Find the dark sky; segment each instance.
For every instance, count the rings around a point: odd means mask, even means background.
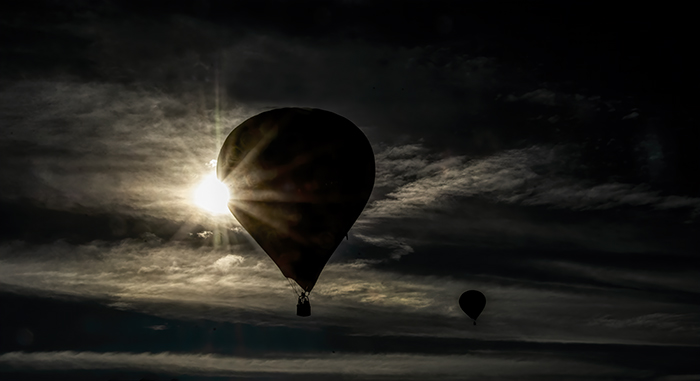
[[[9,380],[323,380],[328,379],[377,380],[700,380],[700,180],[700,137],[697,114],[697,57],[694,40],[695,13],[691,4],[536,1],[202,1],[4,1],[0,14],[0,376]],[[377,169],[374,191],[364,211],[325,268],[311,296],[312,317],[295,317],[296,298],[280,271],[230,214],[211,214],[195,204],[195,189],[210,175],[222,141],[242,120],[278,107],[313,107],[332,111],[353,121],[371,140]],[[483,291],[488,301],[476,327],[458,307],[458,297],[469,288]]]

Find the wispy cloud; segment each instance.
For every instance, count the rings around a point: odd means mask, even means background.
[[[700,281],[697,270],[680,265],[673,271],[658,272],[651,268],[647,269],[630,269],[623,267],[612,268],[604,265],[592,265],[554,260],[548,261],[535,261],[537,267],[548,268],[561,273],[579,276],[583,276],[603,282],[627,287],[674,291],[695,292],[700,288]],[[627,258],[626,261],[633,263],[636,258]]]
[[[0,177],[13,180],[13,187],[3,192],[3,199],[23,197],[43,203],[54,209],[68,210],[80,207],[109,212],[150,214],[154,216],[183,219],[196,212],[191,199],[194,186],[212,171],[207,164],[216,157],[224,135],[251,113],[241,108],[229,108],[218,113],[216,122],[210,103],[211,94],[203,94],[199,102],[189,98],[187,94],[179,97],[113,84],[83,84],[68,82],[23,82],[5,89],[0,94],[3,105],[0,116],[7,133],[0,137],[0,145],[25,148],[5,153],[8,162],[0,168]]]
[[[294,326],[311,326],[322,324],[345,327],[354,332],[373,335],[402,335],[406,333],[438,336],[539,341],[652,343],[688,343],[698,340],[690,322],[700,311],[679,301],[668,301],[653,293],[655,289],[672,287],[661,278],[658,285],[651,276],[647,281],[648,291],[576,284],[564,284],[502,277],[484,274],[465,278],[409,275],[376,269],[361,263],[332,263],[326,266],[312,295],[314,320],[297,319],[292,315],[296,298],[281,273],[269,258],[247,245],[234,245],[228,250],[189,246],[181,243],[163,243],[126,240],[117,246],[98,243],[77,246],[65,244],[34,246],[18,244],[0,246],[0,279],[3,286],[48,295],[67,295],[100,300],[114,308],[135,310],[165,317]],[[683,316],[676,321],[686,324],[686,331],[663,325],[641,331],[633,326],[623,329],[606,324],[592,324],[599,319],[628,319],[660,312]],[[468,320],[457,304],[458,296],[467,289],[479,289],[487,295],[487,309],[480,319],[479,331],[464,330]],[[532,267],[547,271],[548,267],[533,262]],[[584,272],[571,273],[579,279],[589,276]],[[550,267],[548,271],[558,272],[562,269]]]
[[[155,325],[151,326],[148,326],[147,328],[158,331],[160,331],[168,329],[168,326],[166,325]]]
[[[61,352],[35,352],[31,353],[15,352],[0,354],[0,365],[4,368],[42,370],[79,370],[84,369],[99,370],[118,369],[141,370],[171,374],[222,377],[240,375],[256,375],[295,374],[352,376],[361,379],[394,376],[399,376],[403,379],[423,379],[427,377],[445,379],[482,379],[486,377],[494,377],[519,380],[547,376],[604,377],[641,375],[639,371],[618,367],[552,357],[543,359],[518,353],[509,354],[505,353],[474,352],[467,355],[440,356],[393,354],[337,354],[311,355],[295,358],[250,358],[210,355],[161,353],[106,353],[65,351]]]
[[[676,314],[662,313],[661,312],[627,318],[613,318],[609,316],[603,316],[592,320],[589,324],[594,325],[606,326],[612,328],[623,329],[632,327],[640,329],[657,329],[662,326],[664,330],[674,331],[683,331],[692,335],[698,336],[700,332],[700,325],[694,325],[693,322],[697,320],[697,316],[692,316]]]
[[[613,103],[620,103],[620,100],[610,100],[602,101],[600,96],[590,96],[579,94],[574,94],[557,91],[546,88],[541,88],[525,92],[520,95],[510,94],[503,99],[507,102],[523,102],[538,106],[544,106],[548,109],[551,116],[546,119],[551,123],[557,123],[560,119],[559,113],[568,114],[570,119],[587,119],[596,114],[604,107],[609,112],[614,111]],[[536,119],[542,119],[541,115]]]
[[[477,105],[479,89],[487,86],[494,69],[486,66],[488,59],[446,54],[435,46],[402,48],[351,40],[328,46],[268,33],[239,36],[220,26],[180,16],[157,21],[134,18],[128,26],[111,19],[96,19],[93,14],[74,25],[60,25],[60,31],[93,42],[81,52],[95,71],[108,77],[134,80],[135,86],[105,82],[82,83],[78,80],[14,82],[0,90],[0,123],[5,133],[0,138],[1,155],[0,178],[4,180],[2,199],[23,197],[63,210],[79,207],[126,213],[144,213],[160,217],[183,219],[193,212],[190,200],[192,189],[210,171],[204,165],[216,157],[223,139],[231,129],[246,118],[276,105],[323,107],[346,116],[368,130],[393,128],[397,120],[405,119],[416,132],[434,118],[434,110],[440,106],[442,114],[460,114],[465,108],[465,102],[449,103],[455,83],[468,92],[471,104]],[[436,93],[434,70],[436,62],[451,69],[444,72],[447,88]],[[164,38],[178,40],[176,45],[158,43]],[[404,91],[407,76],[411,78],[411,91]],[[416,103],[422,107],[405,107]],[[148,55],[135,53],[148,50]],[[399,123],[404,130],[408,123]],[[431,97],[415,96],[429,93]]]
[[[621,210],[625,213],[633,208],[647,215],[673,210],[681,212],[673,215],[676,225],[692,221],[700,209],[700,198],[664,194],[648,185],[615,182],[603,183],[573,176],[571,169],[577,162],[576,146],[534,146],[506,151],[480,158],[440,155],[419,144],[383,148],[377,154],[377,185],[374,197],[353,227],[353,232],[366,242],[387,249],[398,258],[429,242],[466,244],[470,246],[498,248],[568,246],[615,252],[688,251],[684,242],[662,244],[643,238],[653,236],[642,223],[633,224],[631,220],[613,222],[594,218],[595,213],[581,213],[581,218],[561,221],[562,211],[572,218],[578,212]],[[399,242],[404,248],[400,255],[388,246],[399,248]]]
[[[516,96],[512,94],[506,97],[506,100],[511,102],[518,101],[525,101],[533,103],[538,103],[550,106],[558,105],[561,101],[557,101],[557,95],[555,92],[548,89],[541,88],[530,92],[525,93],[520,96]]]
[[[374,237],[366,236],[362,234],[355,234],[355,236],[363,241],[375,246],[386,248],[391,250],[390,258],[397,260],[401,258],[401,256],[414,252],[414,249],[409,245],[397,238],[389,236],[385,237]]]
[[[659,209],[682,208],[700,208],[700,199],[682,196],[665,196],[643,184],[606,183],[596,184],[588,180],[576,178],[562,170],[562,164],[571,159],[566,155],[567,147],[534,147],[506,151],[480,159],[469,159],[465,157],[440,158],[430,154],[422,146],[411,145],[388,148],[377,155],[378,165],[378,183],[382,185],[396,185],[395,189],[384,199],[376,200],[367,211],[367,217],[387,217],[400,218],[425,212],[433,208],[449,209],[451,197],[480,197],[492,202],[542,206],[575,210],[601,210],[624,206],[648,206]]]

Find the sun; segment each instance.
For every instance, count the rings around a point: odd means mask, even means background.
[[[228,188],[221,182],[217,178],[215,174],[210,174],[209,176],[205,177],[195,190],[194,195],[194,201],[196,205],[212,214],[228,214],[229,210],[227,206],[230,196]]]

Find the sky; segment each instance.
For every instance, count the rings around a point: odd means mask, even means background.
[[[552,380],[700,380],[700,236],[700,136],[696,112],[698,59],[692,48],[693,11],[680,3],[619,5],[577,1],[236,1],[86,1],[7,1],[0,14],[0,378],[16,380]],[[376,178],[370,201],[326,266],[311,295],[312,316],[296,317],[296,298],[285,277],[230,213],[212,213],[197,205],[197,188],[211,177],[222,142],[237,125],[258,113],[281,107],[312,107],[331,111],[351,120],[368,138],[375,154]],[[475,327],[458,306],[459,295],[472,288],[483,292],[488,302]]]

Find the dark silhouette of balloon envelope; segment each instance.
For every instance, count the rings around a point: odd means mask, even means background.
[[[310,316],[308,295],[316,283],[324,266],[363,210],[373,189],[375,174],[374,156],[370,143],[362,131],[346,118],[321,109],[283,108],[264,112],[248,119],[233,130],[223,144],[217,162],[217,176],[229,189],[231,195],[228,207],[239,222],[275,263],[286,277],[293,280],[300,286],[298,316]]]
[[[476,320],[483,310],[485,306],[486,302],[485,296],[480,292],[476,290],[470,290],[465,292],[460,296],[459,300],[459,304],[461,308],[470,318],[474,320],[474,325],[476,325]]]

